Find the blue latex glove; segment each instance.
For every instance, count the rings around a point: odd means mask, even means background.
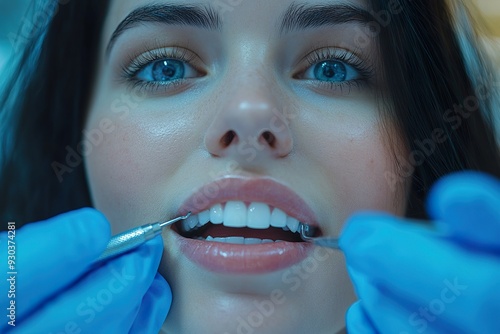
[[[27,225],[16,232],[16,269],[17,273],[16,288],[16,327],[8,325],[8,297],[9,286],[5,275],[9,271],[7,267],[7,233],[0,233],[0,265],[2,269],[0,308],[2,312],[0,327],[0,333],[50,333],[55,334],[66,333],[158,333],[169,310],[172,298],[170,288],[164,279],[157,272],[163,249],[161,237],[155,238],[132,252],[111,260],[101,265],[92,267],[93,263],[104,250],[110,237],[109,224],[101,214],[92,209],[82,209],[55,217],[46,221]]]
[[[351,307],[347,314],[347,327],[350,334],[370,334],[374,333],[393,334],[433,333],[448,334],[500,334],[500,184],[498,180],[479,173],[465,172],[446,177],[435,186],[428,199],[429,213],[436,222],[435,228],[446,235],[440,236],[424,226],[419,226],[391,216],[379,214],[364,214],[353,217],[347,224],[341,236],[340,246],[344,251],[350,275],[360,300]]]

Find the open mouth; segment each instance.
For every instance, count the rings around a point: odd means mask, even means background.
[[[264,203],[258,202],[247,203],[242,201],[228,201],[228,202],[216,204],[206,210],[193,214],[187,219],[181,222],[176,223],[175,228],[180,235],[186,238],[213,242],[244,245],[253,245],[277,242],[304,242],[298,233],[301,222],[297,219],[288,215],[282,210]],[[318,236],[322,234],[319,228],[311,225],[307,225],[312,231],[311,235]]]
[[[226,176],[206,184],[195,190],[182,204],[176,214],[181,216],[189,212],[193,214],[185,220],[178,222],[172,227],[174,244],[177,244],[181,254],[199,267],[213,272],[227,274],[257,274],[283,270],[303,261],[315,247],[312,243],[303,241],[298,232],[301,226],[306,225],[310,231],[315,229],[313,236],[321,236],[322,232],[316,222],[315,214],[308,204],[291,188],[269,177],[264,177]]]

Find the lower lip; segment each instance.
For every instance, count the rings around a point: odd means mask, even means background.
[[[212,272],[232,274],[262,274],[287,268],[305,259],[313,245],[309,243],[301,242],[278,242],[249,245],[244,245],[205,241],[186,238],[174,232],[181,251],[185,254],[188,259]]]

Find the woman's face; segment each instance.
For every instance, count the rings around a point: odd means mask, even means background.
[[[355,298],[347,273],[342,253],[315,247],[300,241],[295,231],[298,221],[316,226],[322,235],[337,236],[347,218],[357,210],[381,210],[402,214],[405,208],[403,195],[392,188],[384,176],[393,171],[393,152],[387,144],[386,132],[391,130],[391,121],[385,120],[382,132],[377,79],[380,73],[376,40],[359,41],[368,29],[360,14],[348,9],[354,7],[369,10],[367,0],[302,1],[299,6],[292,0],[267,1],[200,0],[195,3],[181,0],[155,1],[156,9],[146,0],[112,0],[103,31],[97,79],[84,134],[89,144],[86,169],[94,206],[108,217],[115,233],[143,224],[170,219],[191,210],[193,215],[187,222],[165,230],[163,258],[159,270],[173,288],[173,304],[164,326],[164,333],[332,333],[344,328],[344,314]],[[199,221],[204,225],[189,232]]]

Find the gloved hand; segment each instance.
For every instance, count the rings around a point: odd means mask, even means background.
[[[16,320],[14,328],[7,323],[11,320],[7,317],[10,300],[7,295],[10,285],[5,275],[9,271],[7,267],[7,233],[0,233],[0,265],[2,269],[0,308],[2,312],[0,327],[0,333],[100,333],[158,333],[169,310],[172,298],[170,288],[164,279],[157,272],[163,249],[161,238],[157,237],[131,252],[97,266],[91,266],[104,250],[110,237],[109,224],[101,214],[92,209],[82,209],[55,217],[46,221],[30,224],[16,231],[16,267],[17,275],[15,289]]]
[[[344,252],[351,277],[360,300],[349,309],[346,317],[348,332],[352,334],[370,334],[374,333],[391,334],[435,333],[446,334],[491,334],[500,333],[500,184],[498,180],[479,173],[465,172],[446,177],[435,186],[428,199],[428,210],[434,221],[438,233],[433,232],[428,226],[418,226],[402,219],[380,214],[364,214],[353,217],[347,224],[341,236],[340,245]]]

